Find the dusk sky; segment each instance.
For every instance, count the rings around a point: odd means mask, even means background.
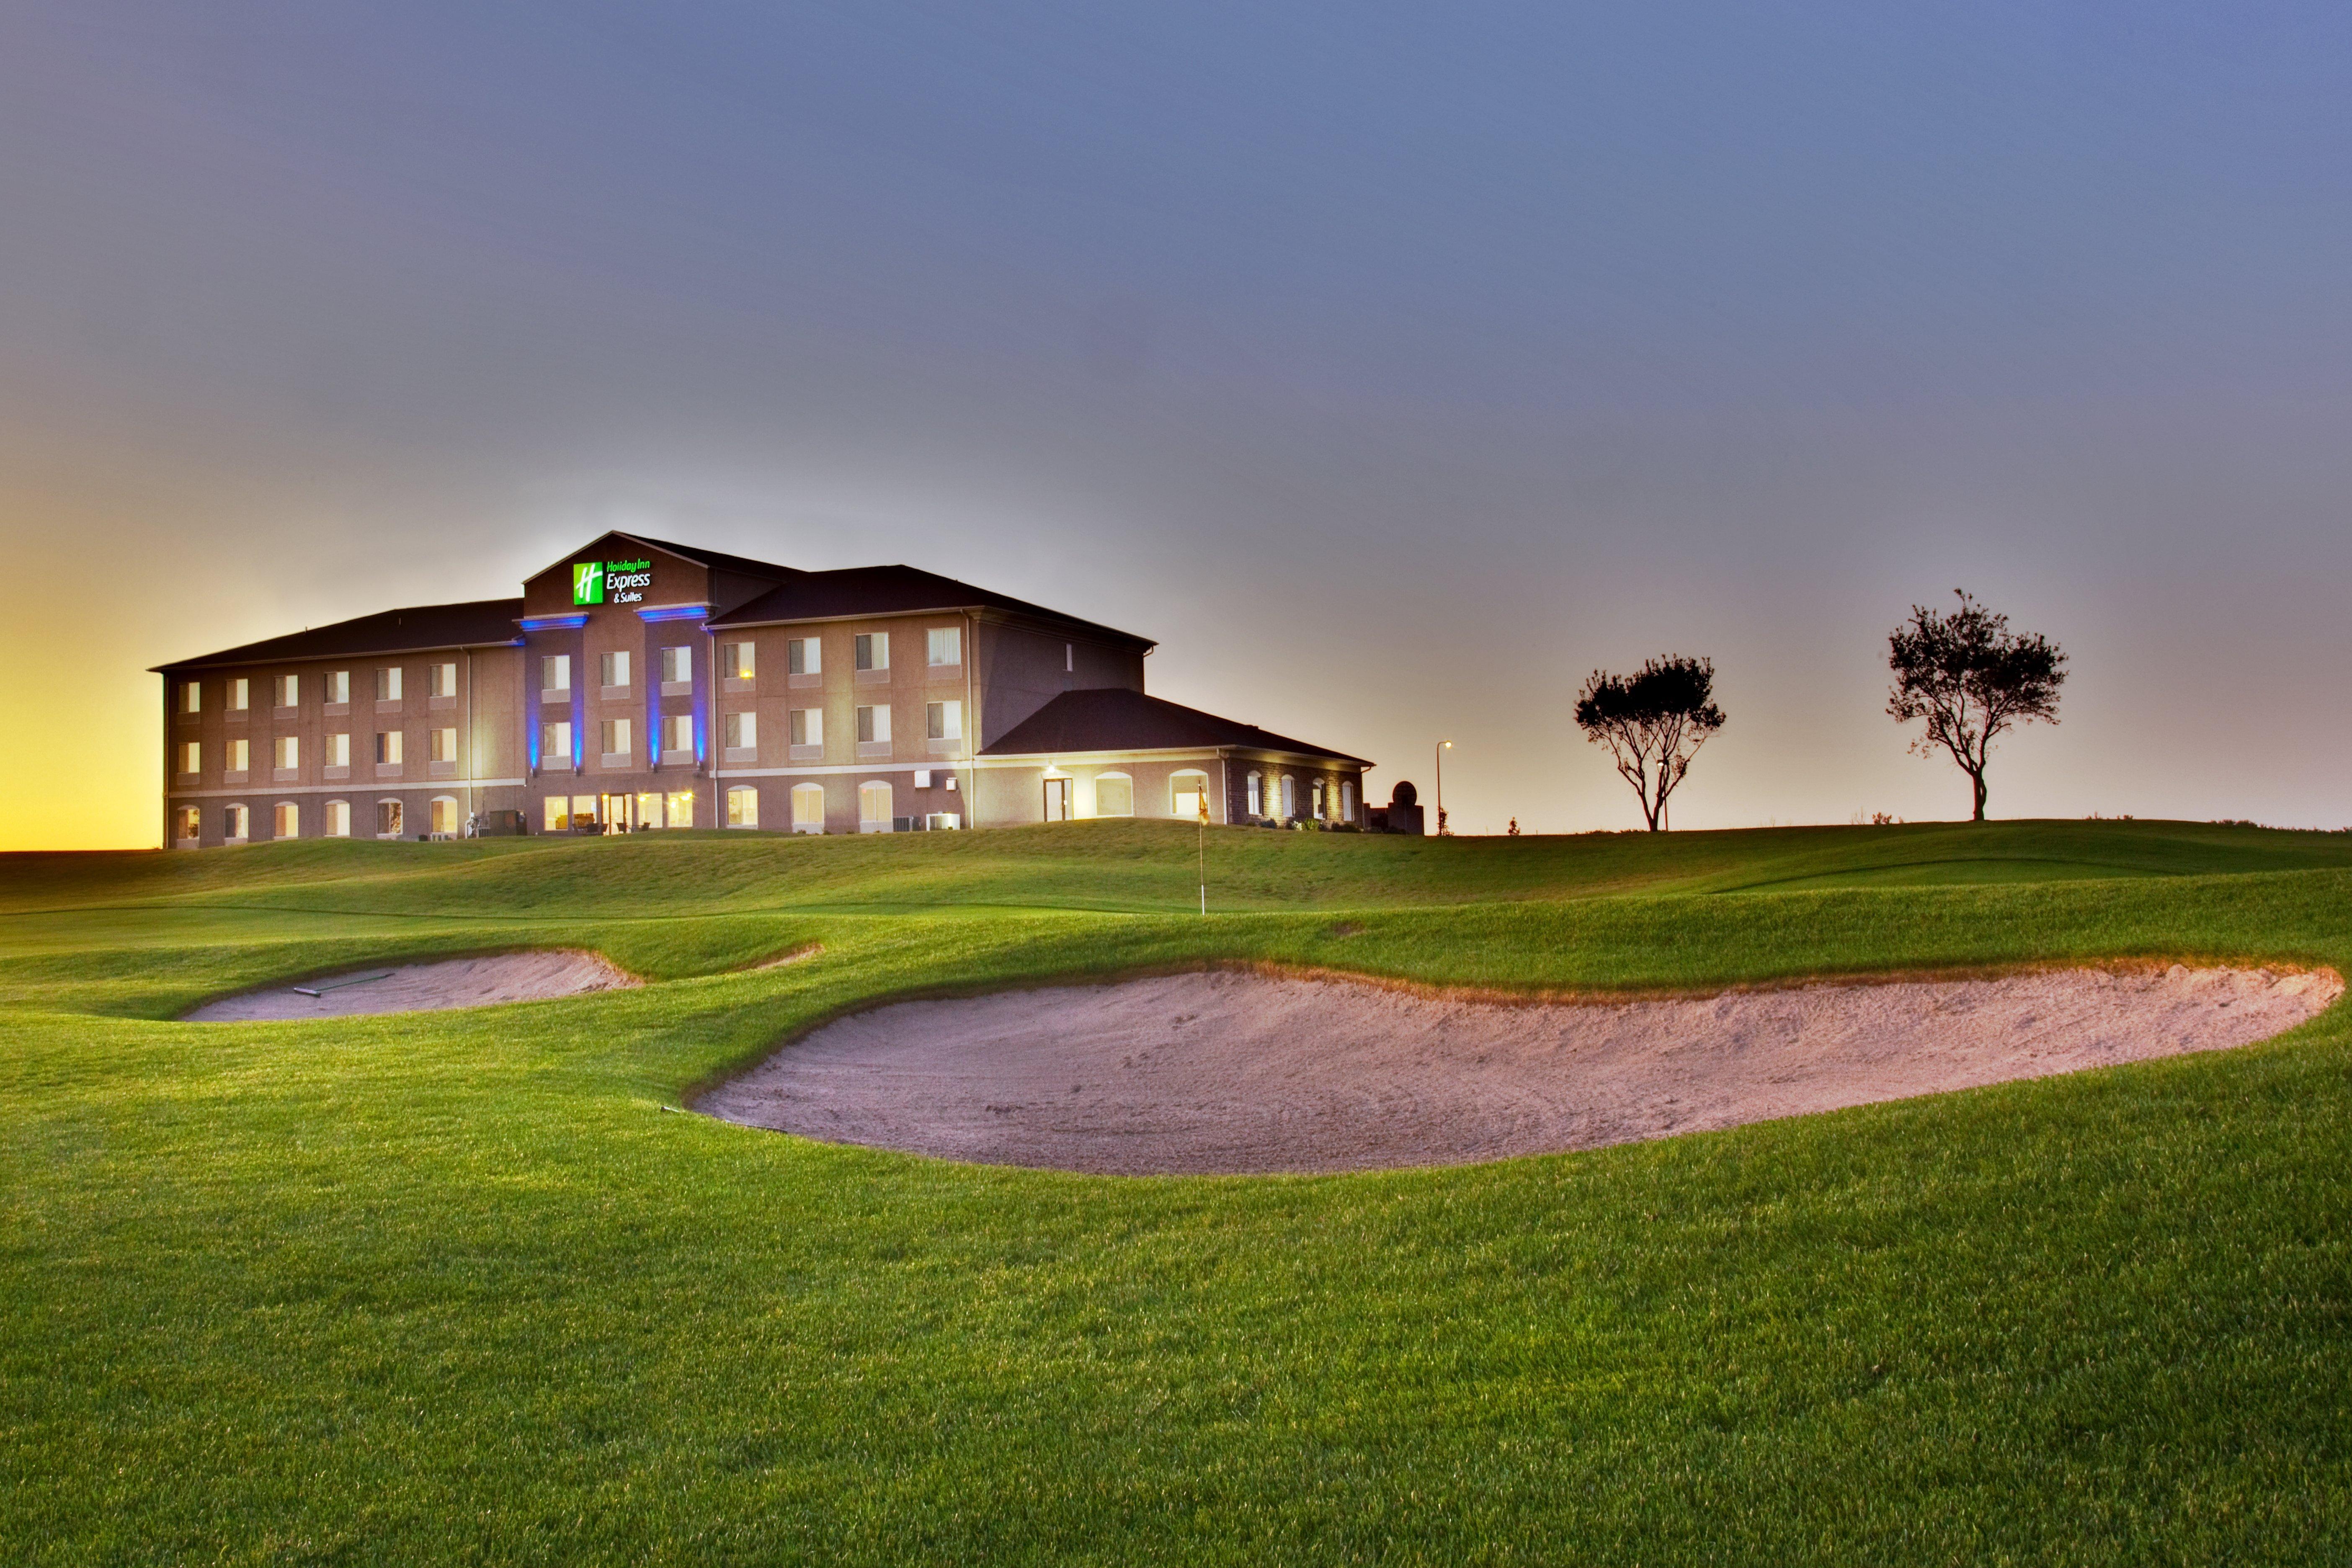
[[[1634,798],[1569,718],[1586,672],[1672,652],[1712,657],[1728,720],[1675,801],[1677,828],[1968,815],[1967,782],[1885,716],[1885,636],[1910,606],[1966,587],[2073,656],[2061,726],[2021,731],[1995,753],[1990,813],[2352,823],[2352,6],[2314,4],[1269,6],[131,6],[13,5],[0,22],[0,516],[9,542],[0,848],[153,845],[159,831],[159,662],[398,605],[494,597],[612,525],[813,568],[904,561],[1157,638],[1151,691],[1376,760],[1375,801],[1450,736],[1445,802],[1464,832],[1638,826]]]

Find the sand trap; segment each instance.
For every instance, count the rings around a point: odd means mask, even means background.
[[[517,1001],[543,999],[634,985],[638,982],[598,954],[575,950],[509,953],[415,964],[355,969],[298,984],[320,994],[305,994],[289,985],[252,991],[210,1002],[184,1016],[186,1021],[226,1022],[385,1014],[458,1008]]]
[[[2344,989],[2335,975],[2174,967],[2163,972],[2058,971],[1986,980],[1830,986],[1612,1005],[1517,1005],[1437,999],[1358,984],[1215,973],[888,1006],[834,1022],[702,1098],[698,1110],[748,1125],[966,1161],[1118,1173],[1315,1172],[1469,1162],[1591,1147],[2259,1041],[2313,1017]]]

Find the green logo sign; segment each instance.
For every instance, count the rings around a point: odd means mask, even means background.
[[[602,605],[604,598],[604,568],[603,563],[575,563],[573,570],[573,603],[575,606]]]

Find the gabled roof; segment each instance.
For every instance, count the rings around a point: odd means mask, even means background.
[[[517,644],[521,640],[518,625],[525,601],[516,598],[395,609],[152,668],[158,673],[222,665],[273,662]]]
[[[740,627],[805,620],[979,608],[1001,611],[1065,625],[1106,639],[1150,648],[1154,641],[928,572],[901,564],[793,574],[779,586],[708,622],[714,628]]]
[[[1227,747],[1319,757],[1370,767],[1367,761],[1126,689],[1091,689],[1064,692],[982,751],[984,755],[1029,755]]]
[[[613,531],[615,536],[628,539],[714,570],[726,571],[780,582],[806,575],[801,569],[665,541],[626,531]]]

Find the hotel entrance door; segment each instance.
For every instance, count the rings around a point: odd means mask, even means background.
[[[1049,821],[1065,821],[1069,819],[1068,788],[1070,780],[1060,778],[1050,778],[1044,781],[1045,820]]]

